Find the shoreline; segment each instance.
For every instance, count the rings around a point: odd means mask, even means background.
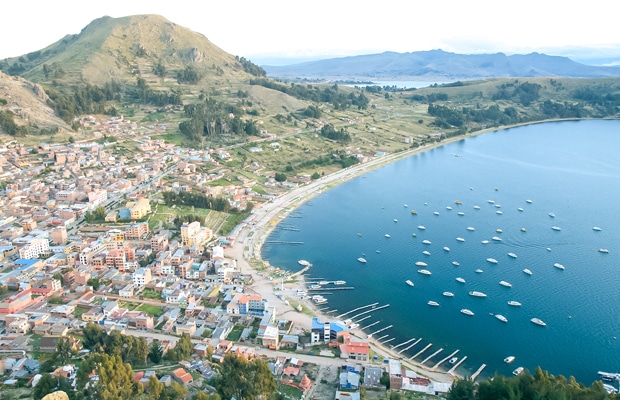
[[[465,135],[449,138],[442,141],[388,155],[341,170],[286,193],[253,211],[254,220],[241,229],[235,240],[237,247],[227,248],[228,256],[232,255],[241,268],[252,272],[255,282],[250,286],[252,290],[268,299],[270,304],[275,305],[281,316],[293,321],[297,330],[311,330],[311,318],[308,314],[298,311],[284,300],[294,298],[296,289],[306,287],[303,274],[290,274],[298,278],[295,282],[286,284],[279,279],[270,281],[247,261],[264,262],[261,257],[262,245],[279,222],[304,203],[330,189],[373,170],[410,156],[422,153],[426,151],[483,134],[523,126],[545,122],[556,122],[580,119],[554,119],[513,125],[482,130]],[[399,359],[404,366],[421,375],[440,382],[451,383],[462,376],[456,373],[451,374],[442,370],[434,370],[422,364],[399,355],[389,346],[378,342],[373,338],[367,338],[365,333],[355,328],[351,333],[355,337],[369,341],[372,352],[382,358]],[[303,307],[309,310],[323,322],[334,318],[321,311],[309,299],[298,302]],[[270,266],[289,272],[291,267]],[[273,287],[280,282],[279,293]]]

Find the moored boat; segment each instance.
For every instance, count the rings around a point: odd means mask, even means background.
[[[551,229],[555,231],[561,231],[561,228],[557,226],[552,226]]]
[[[565,269],[565,266],[563,264],[559,263],[554,263],[553,266],[558,269],[563,270]]]
[[[466,282],[464,278],[460,277],[458,277],[457,276],[456,281],[460,283],[464,283]]]
[[[509,356],[505,358],[504,357],[504,362],[509,364],[513,362],[515,360],[515,356]]]
[[[592,229],[595,231],[601,231],[602,229],[600,227],[596,226],[595,225]]]
[[[597,250],[599,251],[597,252],[604,253],[609,253],[609,250],[605,248],[601,248]]]
[[[450,250],[450,248],[446,246],[444,246],[443,249],[444,251],[449,252]]]
[[[454,297],[454,293],[447,291],[446,291],[442,293],[444,295],[442,296],[449,297]]]
[[[465,239],[461,237],[457,237],[456,240],[460,242],[465,242]]]
[[[298,260],[298,264],[303,266],[307,266],[311,264],[306,260],[300,259],[302,260]]]
[[[438,216],[439,214],[440,216],[440,213],[436,211],[434,212],[433,213],[433,214]]]
[[[523,272],[528,275],[532,275],[532,271],[526,268],[522,270],[524,271]]]
[[[474,314],[471,310],[467,309],[463,308],[465,309],[461,309],[460,312],[464,314],[469,316],[473,316]]]
[[[486,261],[493,264],[497,264],[499,262],[496,259],[492,258],[487,258]]]
[[[503,280],[499,282],[500,285],[506,287],[510,288],[511,286],[512,288],[512,284],[506,281]]]
[[[359,324],[355,323],[354,323],[350,325],[350,329],[355,329],[359,327]]]
[[[422,241],[422,243],[428,245],[432,244],[433,243],[429,240],[426,239]]]
[[[487,240],[482,240],[481,243],[484,244],[488,244],[491,243]]]
[[[452,357],[448,362],[451,364],[455,364],[458,360],[458,357]]]
[[[426,228],[425,226],[421,225],[420,224],[417,228],[420,230],[425,230]]]
[[[368,261],[364,258],[362,257],[358,257],[360,258],[357,258],[357,262],[358,261],[361,263],[365,263]]]
[[[436,307],[439,306],[439,303],[431,300],[432,301],[428,301],[427,303],[428,305]]]
[[[454,266],[458,266],[461,264],[457,261],[453,261],[452,263]]]
[[[413,215],[417,215],[417,211],[416,210],[412,210],[411,213]]]
[[[390,235],[388,234],[383,235],[387,238],[390,238]]]
[[[492,239],[494,241],[502,241],[502,240],[501,238],[497,236],[493,236]]]
[[[504,213],[500,210],[498,210],[497,209],[496,214],[501,215]]]
[[[511,300],[507,302],[508,305],[516,307],[520,307],[522,304],[520,302]]]
[[[416,266],[421,267],[426,267],[427,265],[427,263],[420,261],[419,261],[415,263]]]
[[[462,216],[466,215],[465,214],[464,212],[458,212],[457,215]]]
[[[555,218],[555,214],[553,213],[549,213],[548,215],[550,216],[548,217]]]
[[[334,280],[334,285],[345,285],[346,283],[346,281],[342,280],[336,280],[335,282]]]
[[[513,375],[517,376],[523,372],[524,368],[523,367],[520,367],[516,368],[513,372],[512,371]]]
[[[424,269],[420,269],[419,271],[418,269],[418,272],[425,275],[429,275],[429,277],[432,273],[428,270]]]
[[[397,222],[398,222],[398,219],[395,219],[392,221]]]
[[[529,204],[532,204],[532,200],[528,199],[525,201]]]
[[[509,252],[507,255],[512,258],[517,258],[517,255],[515,253]]]
[[[446,209],[448,210],[452,210],[452,207],[451,206],[447,206]]]
[[[468,231],[475,231],[475,228],[471,226],[470,226],[466,228]]]
[[[497,231],[495,232],[499,233],[503,233],[503,230],[500,228],[499,228],[495,230]]]
[[[406,280],[406,282],[405,280],[406,284],[412,287],[414,286],[414,283],[410,280]]]
[[[422,252],[424,255],[430,256],[432,254],[428,251],[426,250]]]
[[[545,327],[547,324],[545,322],[538,318],[531,318],[530,321],[535,324],[541,326]]]
[[[495,317],[499,320],[505,323],[509,322],[508,321],[506,317],[500,314],[495,314]]]
[[[478,273],[482,273],[485,272],[481,269],[476,269],[475,272]]]
[[[488,296],[484,293],[479,291],[471,291],[470,290],[469,295],[475,297],[479,297],[483,298]]]
[[[524,211],[524,209],[520,207],[516,209],[519,211],[522,212]]]
[[[523,228],[520,228],[521,233],[522,232],[526,232],[526,228],[525,227],[521,227]]]
[[[480,207],[476,205],[475,205],[472,207],[476,210],[480,210]]]

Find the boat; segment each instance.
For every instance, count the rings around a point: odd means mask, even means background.
[[[461,205],[464,203],[460,202],[462,201],[456,200],[453,202],[457,205]]]
[[[452,207],[451,206],[447,206],[446,209],[448,210],[452,210]]]
[[[565,266],[562,264],[558,263],[554,263],[553,265],[554,267],[559,269],[561,270],[565,270]]]
[[[438,303],[434,301],[429,301],[426,303],[430,306],[434,306],[435,307],[439,306],[439,303]]]
[[[604,253],[609,253],[609,250],[605,248],[601,248],[597,250],[599,251],[597,252]]]
[[[359,324],[358,323],[354,323],[350,325],[350,329],[355,329],[359,327]]]
[[[416,266],[421,267],[427,267],[427,263],[420,261],[419,261],[415,263]]]
[[[461,237],[457,237],[456,240],[460,242],[465,242],[465,239]]]
[[[422,243],[428,245],[432,244],[433,243],[429,240],[426,239],[422,241]]]
[[[515,356],[509,356],[505,358],[504,357],[504,362],[508,364],[512,363],[515,359]]]
[[[492,200],[488,200],[486,201],[490,204],[494,204],[495,202]]]
[[[517,255],[515,253],[509,252],[507,255],[512,258],[517,258]]]
[[[398,219],[395,219],[392,221],[397,222],[398,222]]]
[[[432,213],[435,215],[439,215],[440,213],[436,211]]]
[[[357,233],[357,236],[360,237],[363,235],[361,233]]]
[[[469,295],[475,297],[479,297],[483,298],[488,296],[484,293],[479,291],[471,291],[470,290]]]
[[[548,217],[555,218],[555,214],[553,213],[549,213],[548,215],[550,216]]]
[[[309,266],[311,264],[306,260],[305,260],[301,259],[303,260],[298,260],[298,264],[301,265],[305,267],[305,266]]]
[[[497,209],[496,214],[501,215],[504,213],[500,210],[498,210]]]
[[[480,207],[476,205],[475,205],[472,207],[476,210],[480,210]]]
[[[414,283],[410,280],[406,280],[406,282],[405,280],[406,284],[412,287],[414,286]]]
[[[526,228],[525,227],[521,227],[523,228],[520,228],[521,233],[522,232],[526,232]]]
[[[600,227],[596,226],[592,228],[594,231],[601,231],[602,229]]]
[[[425,250],[426,251],[421,252],[425,255],[429,256],[432,254],[430,252]]]
[[[444,251],[449,252],[450,250],[450,248],[446,246],[444,246],[443,249]]]
[[[323,304],[327,303],[327,299],[325,297],[318,295],[317,296],[313,296],[312,299],[316,304]]]
[[[413,215],[417,215],[417,211],[416,210],[412,210],[411,213]]]
[[[496,209],[497,208],[501,208],[502,206],[499,204],[495,204]]]
[[[465,214],[464,212],[458,212],[457,215],[462,216],[466,215]]]
[[[358,261],[361,263],[365,263],[368,261],[364,258],[362,257],[358,257],[360,258],[357,258],[357,262]]]
[[[532,271],[526,268],[524,269],[523,270],[523,271],[525,274],[532,275]]]
[[[474,314],[471,310],[467,309],[461,309],[460,312],[464,314],[469,316],[473,316]]]
[[[547,247],[546,249],[547,251],[551,251],[553,250],[549,247]]]
[[[528,200],[530,199],[526,200],[526,201],[528,204],[532,204],[532,200]]]
[[[520,367],[516,368],[513,372],[512,371],[513,375],[517,376],[523,372],[524,368],[523,367]]]
[[[547,324],[545,322],[538,318],[531,318],[530,321],[535,324],[541,326],[545,327]]]
[[[475,272],[478,273],[482,273],[485,272],[481,269],[476,269]]]
[[[376,253],[380,253],[382,252],[378,249],[377,248]]]
[[[524,210],[524,209],[520,207],[516,209],[520,212],[523,212]]]
[[[421,225],[420,224],[417,228],[420,230],[425,230],[426,228],[425,226]]]
[[[312,285],[311,284],[310,289],[320,289],[321,287],[320,285],[316,284]]]
[[[602,380],[607,381],[611,381],[620,380],[620,373],[611,373],[600,371],[598,371],[598,375],[600,376]]]
[[[475,228],[470,226],[466,228],[468,231],[475,231]]]
[[[334,285],[345,285],[346,283],[346,281],[342,280],[336,280],[335,282],[334,280]]]
[[[506,317],[500,314],[495,314],[495,317],[499,320],[505,323],[509,322],[508,321]]]
[[[444,295],[442,296],[449,297],[454,297],[454,293],[447,291],[446,291],[442,293]]]
[[[508,305],[516,307],[520,307],[522,304],[520,302],[511,300],[507,302]]]
[[[499,228],[495,230],[497,231],[495,232],[499,233],[503,233],[503,230]]]
[[[493,236],[492,239],[494,241],[502,241],[502,240],[501,238],[497,236]]]
[[[460,277],[458,277],[457,276],[456,281],[460,283],[464,283],[466,282],[464,278]]]
[[[484,244],[488,244],[491,243],[487,240],[482,240],[481,243]]]
[[[319,286],[320,284],[322,286],[327,285],[331,283],[328,281],[319,281]]]
[[[457,261],[453,261],[452,263],[454,266],[458,266],[461,264]]]
[[[452,357],[448,362],[451,364],[455,364],[458,360],[458,357]]]
[[[429,270],[424,269],[420,269],[419,271],[418,269],[418,272],[425,275],[429,275],[430,277],[431,273]]]
[[[608,394],[614,394],[618,393],[618,389],[617,389],[613,386],[609,384],[603,383],[603,387]]]
[[[499,284],[505,287],[509,287],[508,288],[512,287],[512,284],[506,281],[503,280],[499,282]]]
[[[496,259],[492,258],[487,258],[486,261],[493,264],[497,264],[499,262]]]
[[[561,228],[557,226],[552,226],[551,229],[555,231],[561,231]]]
[[[407,208],[409,206],[406,204],[404,204],[404,207]]]
[[[390,238],[390,235],[388,234],[383,235],[387,238]]]

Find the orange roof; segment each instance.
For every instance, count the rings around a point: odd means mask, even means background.
[[[307,375],[304,375],[302,379],[301,378],[300,386],[306,390],[307,390],[312,386],[313,382],[309,379]]]
[[[177,377],[179,379],[184,383],[188,383],[189,382],[193,379],[191,375],[182,368],[180,368],[174,371],[173,370],[173,375]]]

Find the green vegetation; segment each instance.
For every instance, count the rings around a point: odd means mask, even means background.
[[[235,325],[227,337],[226,340],[235,341],[233,342],[239,341],[240,338],[243,331],[245,327],[241,325]]]
[[[146,304],[142,304],[136,308],[135,311],[142,311],[155,318],[157,318],[164,314],[162,307],[151,305]]]
[[[0,130],[12,136],[18,137],[22,137],[27,135],[28,131],[27,127],[22,125],[17,125],[14,120],[14,115],[12,111],[8,110],[0,110]]]

